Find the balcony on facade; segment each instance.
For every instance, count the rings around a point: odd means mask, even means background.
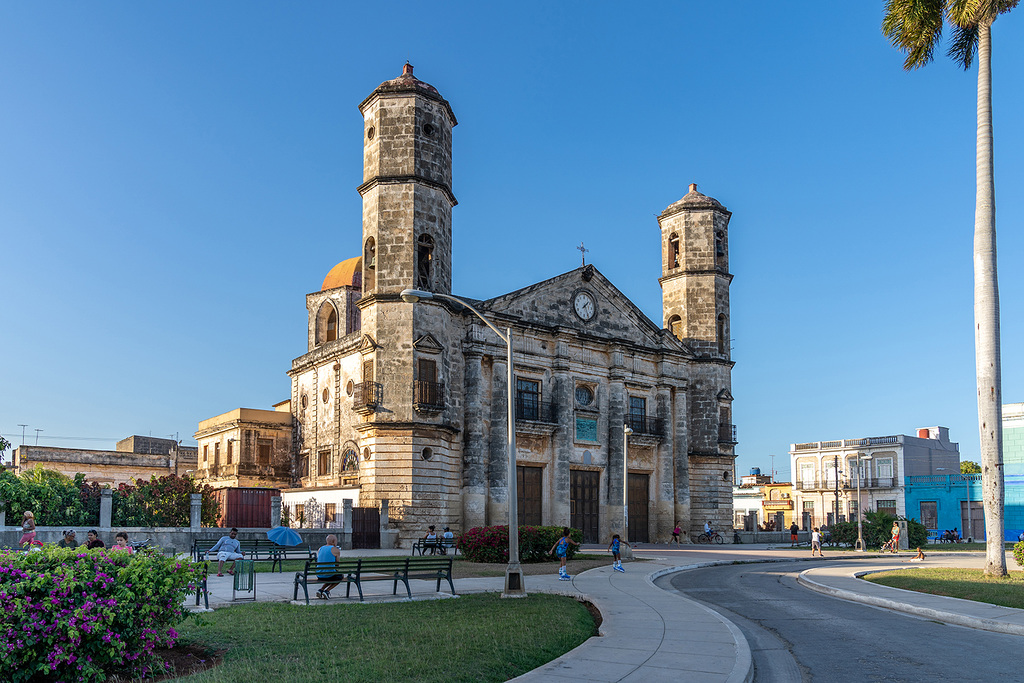
[[[539,400],[538,395],[528,392],[517,393],[515,404],[515,414],[517,420],[557,424],[557,414],[554,403]]]
[[[438,412],[443,410],[445,406],[444,387],[443,383],[417,380],[413,384],[414,407],[418,410],[428,412]]]
[[[625,419],[626,423],[633,432],[638,435],[664,436],[665,432],[664,421],[653,416],[633,413],[628,413]]]
[[[827,477],[816,477],[811,479],[799,479],[796,483],[796,489],[802,491],[834,491],[836,487],[836,479]],[[897,480],[893,477],[861,477],[859,484],[861,489],[892,488],[898,486]],[[851,478],[840,478],[838,482],[838,489],[843,490],[857,489],[858,485],[857,477]]]
[[[719,432],[718,443],[734,445],[738,443],[737,438],[737,430],[736,425],[725,423],[721,423],[719,426]]]
[[[383,393],[382,384],[375,382],[364,382],[355,385],[353,396],[353,410],[358,413],[366,415],[374,412],[379,409],[382,404],[382,397]]]

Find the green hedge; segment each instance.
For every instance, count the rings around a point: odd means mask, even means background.
[[[508,526],[491,526],[489,527],[475,527],[458,537],[457,545],[467,560],[484,563],[508,563]],[[520,561],[524,563],[549,561],[553,558],[550,552],[553,545],[562,537],[563,527],[548,526],[544,527],[532,526],[519,526],[519,547]],[[578,543],[582,542],[582,532],[577,529],[570,529],[570,538]],[[569,543],[568,558],[572,559],[579,547]]]
[[[879,548],[890,539],[892,523],[898,518],[887,513],[877,512],[865,512],[865,519],[862,523],[863,529],[863,536],[866,548]],[[858,530],[856,522],[840,522],[829,528],[833,538],[841,544],[853,547],[858,537]],[[928,535],[927,530],[922,524],[915,519],[908,519],[907,524],[908,547],[916,548],[926,544]]]
[[[95,482],[87,482],[83,473],[72,478],[58,472],[37,467],[18,476],[8,471],[0,471],[0,499],[6,502],[7,520],[15,520],[14,524],[20,524],[24,511],[33,511],[38,526],[72,527],[77,526],[96,526],[99,522],[99,509],[102,486]],[[214,497],[212,487],[197,484],[192,478],[168,475],[163,477],[137,481],[133,484],[122,484],[112,492],[112,525],[119,527],[155,527],[188,526],[190,521],[190,494],[198,493],[203,495],[201,521],[204,526],[215,526],[220,504]]]
[[[18,683],[33,681],[101,681],[114,671],[131,677],[156,674],[153,649],[173,645],[178,633],[172,628],[190,615],[183,605],[186,595],[193,592],[202,571],[200,565],[154,553],[72,549],[46,545],[42,550],[26,553],[0,552],[0,633],[4,634],[0,648],[0,680]]]

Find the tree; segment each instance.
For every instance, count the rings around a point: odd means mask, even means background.
[[[960,464],[960,470],[961,474],[972,474],[981,473],[981,469],[980,465],[976,462],[972,461],[962,461]]]
[[[996,247],[991,96],[991,27],[998,15],[1012,10],[1020,0],[887,0],[882,30],[893,46],[907,54],[903,68],[910,70],[925,66],[931,61],[946,21],[951,25],[953,34],[947,54],[966,71],[978,57],[977,109],[976,202],[974,240],[974,294],[977,390],[983,499],[987,541],[985,574],[1007,576],[1003,539],[1003,499],[1000,341]]]

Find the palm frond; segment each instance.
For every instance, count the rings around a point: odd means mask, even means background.
[[[969,70],[977,52],[980,28],[980,24],[976,22],[965,26],[954,25],[953,36],[946,54],[965,70]]]
[[[908,70],[923,67],[933,59],[935,48],[941,38],[946,0],[887,0],[882,27],[883,33],[894,47],[907,54],[903,67]],[[982,0],[960,0],[977,2]]]

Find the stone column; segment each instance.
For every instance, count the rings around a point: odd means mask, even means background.
[[[270,504],[270,521],[271,527],[276,527],[281,526],[282,500],[282,496],[272,496]]]
[[[351,499],[343,499],[343,520],[342,539],[339,539],[339,545],[345,549],[352,549],[353,507]]]
[[[658,384],[656,398],[656,415],[664,431],[664,438],[655,450],[656,489],[655,496],[656,513],[654,539],[671,539],[671,531],[675,523],[674,466],[674,424],[671,386],[664,382]]]
[[[6,527],[6,501],[0,500],[0,528]]]
[[[605,535],[609,537],[615,533],[623,534],[623,495],[624,473],[623,430],[626,414],[626,392],[624,382],[625,377],[621,350],[612,353],[613,361],[609,376],[608,425],[607,443],[608,447],[607,486],[607,509],[609,517],[607,523],[609,531]]]
[[[105,488],[100,491],[99,527],[103,529],[110,529],[112,525],[111,523],[112,517],[112,489]]]
[[[673,421],[671,425],[672,433],[672,457],[674,472],[674,493],[675,521],[685,533],[687,542],[693,542],[693,531],[691,510],[690,483],[688,424],[688,406],[686,386],[676,386],[673,397],[674,407]]]
[[[192,531],[198,531],[201,527],[201,518],[202,494],[190,494],[190,527]]]
[[[380,505],[380,545],[381,549],[393,549],[397,547],[398,535],[398,531],[390,528],[389,511],[389,499],[382,499]]]
[[[559,412],[557,416],[559,425],[553,436],[553,470],[551,478],[552,490],[547,498],[551,501],[548,525],[565,526],[570,525],[570,511],[571,458],[574,443],[575,419],[573,396],[574,387],[569,373],[568,358],[562,358],[564,342],[558,342],[559,356],[554,366],[552,399]]]
[[[508,438],[507,399],[507,362],[495,357],[492,366],[490,428],[490,440],[488,452],[488,470],[487,525],[508,524],[508,492],[509,488],[508,475],[507,442]]]
[[[463,529],[486,525],[486,508],[488,473],[487,469],[488,447],[484,416],[488,403],[484,388],[483,354],[476,350],[465,353],[465,419],[464,423],[465,435],[462,501]]]

